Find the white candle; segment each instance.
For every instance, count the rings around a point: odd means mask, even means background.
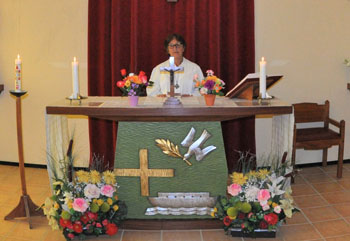
[[[173,68],[174,68],[174,58],[172,55],[169,59],[170,67]]]
[[[262,98],[266,98],[266,62],[263,56],[260,62],[260,72],[259,85],[259,89],[260,97]]]
[[[79,76],[78,78],[79,65],[78,60],[77,62],[76,57],[74,57],[72,64],[72,72],[73,90],[73,96],[72,94],[73,99],[78,99],[79,95]]]
[[[15,91],[20,92],[21,92],[21,71],[22,73],[21,62],[22,62],[20,58],[20,57],[19,53],[16,60],[15,58],[15,76],[16,74],[15,81]]]

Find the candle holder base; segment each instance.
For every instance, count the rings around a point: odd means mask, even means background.
[[[182,105],[181,101],[177,98],[175,97],[168,97],[165,101],[163,105],[172,106],[178,106]]]
[[[72,96],[66,97],[66,99],[70,100],[70,103],[71,105],[72,101],[79,101],[79,104],[81,104],[81,100],[89,98],[86,96],[82,96],[80,95],[76,98],[75,98]]]
[[[11,95],[13,95],[17,97],[20,97],[26,94],[28,92],[24,90],[11,90],[9,91]]]
[[[261,94],[258,94],[260,95],[256,98],[259,100],[267,100],[275,98],[274,96],[271,96],[266,93],[266,97],[265,98],[261,97]]]

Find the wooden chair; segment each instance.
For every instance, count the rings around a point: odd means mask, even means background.
[[[313,150],[323,150],[322,165],[327,166],[327,158],[328,150],[331,146],[338,145],[338,156],[337,177],[342,178],[343,157],[344,149],[345,122],[343,119],[339,122],[329,118],[329,102],[327,99],[324,105],[319,105],[316,103],[303,103],[293,104],[295,120],[293,141],[292,162],[293,168],[295,164],[296,149]],[[312,122],[324,122],[323,127],[303,128],[297,128],[297,123],[309,123]],[[329,128],[329,123],[338,128],[339,132],[334,131]]]

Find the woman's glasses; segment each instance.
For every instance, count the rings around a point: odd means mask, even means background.
[[[182,47],[182,44],[178,43],[176,44],[169,44],[168,47],[172,49],[177,48],[175,49]]]

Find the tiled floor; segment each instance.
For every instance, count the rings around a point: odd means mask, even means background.
[[[292,187],[295,201],[301,209],[301,212],[296,215],[278,230],[277,239],[261,239],[264,240],[293,241],[310,240],[317,241],[321,240],[334,241],[341,241],[350,240],[350,164],[344,164],[343,179],[336,179],[336,165],[331,165],[325,168],[319,167],[304,168],[298,176],[295,183]],[[18,167],[3,165],[0,164],[0,241],[23,241],[27,240],[34,241],[65,241],[63,235],[58,231],[52,231],[48,225],[45,217],[37,217],[33,218],[33,229],[28,229],[28,224],[25,219],[17,219],[9,221],[4,221],[4,216],[8,214],[18,203],[21,192],[19,173]],[[121,230],[116,236],[108,237],[92,238],[96,240],[139,241],[217,241],[231,240],[234,241],[253,240],[226,236],[222,230],[202,230],[176,231],[172,230],[152,231],[143,231]],[[48,177],[45,169],[33,168],[25,168],[28,193],[33,201],[38,205],[42,204],[45,198],[50,194]]]

